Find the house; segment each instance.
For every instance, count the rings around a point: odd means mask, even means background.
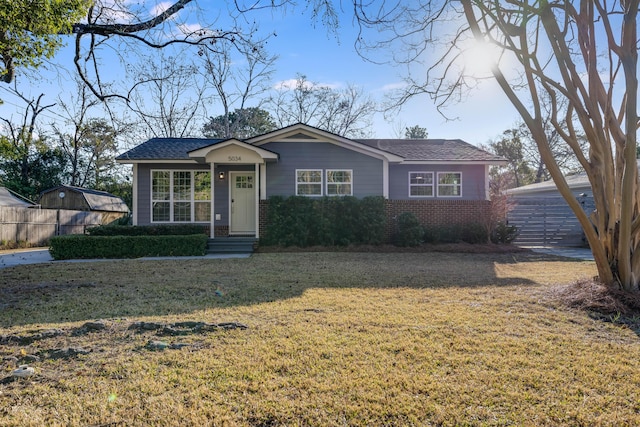
[[[125,216],[129,215],[130,211],[127,205],[122,199],[107,192],[84,188],[66,185],[61,185],[46,190],[40,193],[39,200],[40,206],[44,209],[60,209],[80,211],[89,211],[101,213],[102,218],[101,224],[107,224]]]
[[[507,215],[508,224],[518,227],[518,235],[513,244],[532,247],[545,246],[581,247],[586,245],[582,228],[575,215],[559,192],[554,182],[551,180],[506,190],[506,194],[512,199],[513,206]],[[574,196],[580,203],[585,211],[590,214],[595,208],[590,183],[585,172],[564,177]]]
[[[486,216],[490,205],[488,191],[489,166],[506,164],[504,159],[481,150],[461,140],[356,140],[343,137],[303,124],[297,124],[248,139],[153,138],[116,157],[119,163],[133,164],[133,224],[201,223],[209,226],[210,236],[252,236],[258,238],[263,234],[269,197],[295,195],[309,197],[336,196],[383,196],[387,201],[387,211],[390,221],[404,211],[413,211],[425,224],[477,222]]]

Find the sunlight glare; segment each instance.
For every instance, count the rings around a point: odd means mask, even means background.
[[[465,74],[473,77],[482,78],[492,76],[492,67],[496,66],[500,59],[500,49],[494,44],[474,40],[470,42],[469,46],[463,52],[462,57],[464,70]]]

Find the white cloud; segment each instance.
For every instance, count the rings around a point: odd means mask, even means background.
[[[304,86],[307,89],[316,89],[321,88],[338,89],[344,86],[340,83],[316,83],[306,80],[305,79]],[[296,88],[298,84],[298,79],[292,78],[293,79],[283,80],[278,82],[273,85],[274,89],[279,90],[292,90]]]
[[[393,82],[395,83],[390,83],[382,86],[379,90],[379,91],[384,92],[394,91],[406,88],[407,84],[404,82]]]

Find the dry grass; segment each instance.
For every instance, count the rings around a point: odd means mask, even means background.
[[[289,426],[386,425],[640,425],[640,349],[638,337],[632,328],[592,319],[585,312],[566,307],[549,297],[553,285],[595,275],[594,264],[527,253],[487,254],[417,253],[295,253],[291,254],[261,254],[238,260],[122,261],[16,267],[0,270],[0,334],[5,336],[0,355],[24,361],[29,354],[41,356],[30,379],[0,382],[0,425],[24,426],[215,425]],[[214,323],[231,321],[244,323],[248,329],[189,331],[180,336],[167,336],[127,329],[136,321],[168,323],[188,320]],[[152,339],[188,345],[178,350],[150,351],[145,345]],[[55,349],[71,348],[91,350],[89,354],[66,358],[52,358]],[[107,329],[90,333],[81,328],[85,321],[103,318]],[[13,368],[7,360],[3,373],[7,377]],[[50,338],[41,332],[48,329],[58,329]]]

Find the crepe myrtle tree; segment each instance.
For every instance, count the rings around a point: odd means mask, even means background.
[[[398,102],[419,94],[429,94],[440,107],[463,95],[478,82],[477,64],[463,61],[467,53],[485,52],[484,59],[493,57],[487,75],[494,79],[526,124],[552,179],[581,224],[597,265],[600,280],[610,286],[638,293],[640,282],[640,208],[636,152],[638,121],[638,37],[637,33],[639,0],[614,1],[598,0],[548,0],[438,1],[418,0],[409,5],[402,2],[384,4],[373,9],[371,4],[355,5],[362,32],[358,47],[364,55],[373,55],[378,48],[401,44],[405,49],[395,49],[395,60],[408,65],[407,84]],[[572,193],[553,154],[544,124],[545,115],[539,101],[547,96],[550,101],[550,122],[585,171],[591,185],[596,209],[586,213]],[[418,77],[411,75],[426,58],[428,62]],[[587,140],[587,149],[583,150],[580,143],[582,135]],[[375,29],[370,36],[365,33]]]

